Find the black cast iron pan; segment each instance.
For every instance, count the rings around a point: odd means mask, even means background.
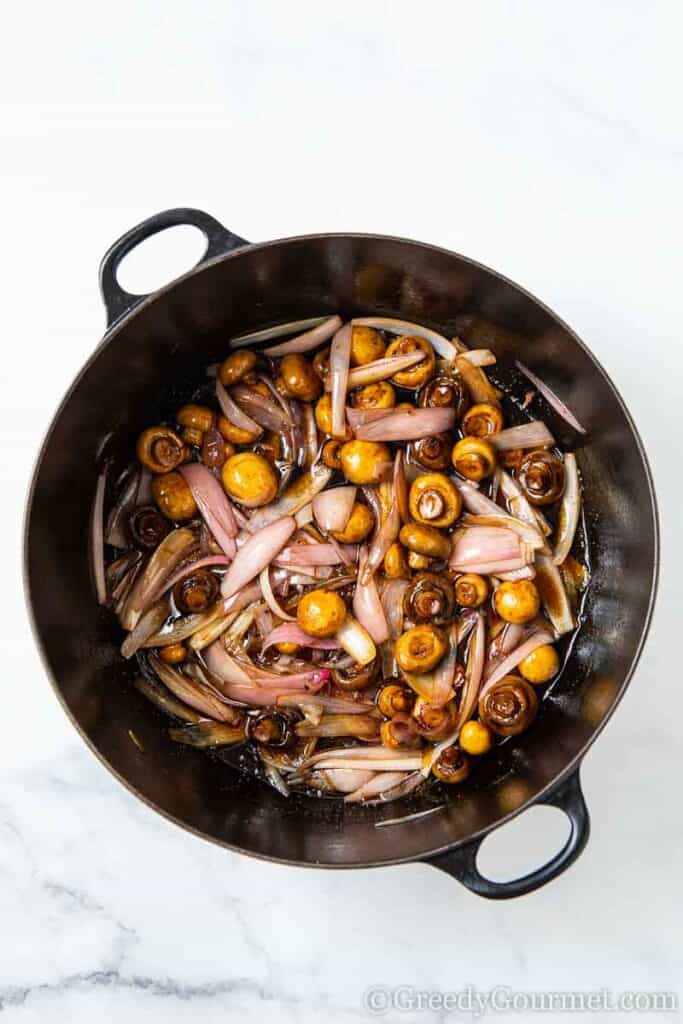
[[[36,466],[28,504],[25,540],[26,587],[36,635],[52,683],[71,720],[99,759],[139,798],[187,830],[236,851],[288,864],[340,868],[425,861],[445,870],[481,896],[505,898],[529,892],[559,875],[577,858],[588,840],[589,819],[579,782],[579,765],[628,686],[647,633],[657,583],[658,531],[654,491],[645,453],[628,411],[606,373],[575,334],[538,300],[499,274],[462,256],[425,244],[389,237],[353,234],[314,235],[250,245],[201,211],[181,209],[162,212],[129,231],[110,248],[101,265],[100,282],[109,324],[105,336],[63,400],[49,430]],[[172,410],[203,366],[224,357],[226,338],[250,328],[330,312],[348,316],[379,314],[420,322],[495,351],[502,371],[517,358],[541,372],[590,430],[579,451],[593,576],[585,608],[586,621],[570,652],[564,672],[545,701],[541,715],[529,731],[502,745],[456,793],[414,796],[383,808],[343,807],[338,801],[293,795],[287,802],[262,784],[205,755],[171,743],[165,719],[130,685],[135,669],[119,657],[120,630],[112,615],[97,606],[90,579],[86,539],[89,514],[101,455],[129,460],[135,437],[156,416]],[[477,871],[476,856],[484,835],[531,804],[561,807],[572,823],[568,843],[551,861],[525,878],[503,883],[489,881]],[[149,297],[128,294],[118,285],[116,271],[123,256],[147,237],[176,224],[193,224],[207,235],[207,251],[195,269]],[[432,814],[400,824],[377,828],[379,822],[444,804]],[[554,434],[569,446],[578,440],[550,417]],[[145,750],[143,754],[129,739],[131,727]]]

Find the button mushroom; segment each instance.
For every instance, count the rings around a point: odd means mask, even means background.
[[[565,472],[564,465],[560,459],[550,451],[544,450],[538,450],[527,453],[520,461],[515,474],[520,486],[528,500],[534,505],[541,506],[551,504],[559,500],[563,494],[565,483]]]
[[[536,685],[548,683],[558,672],[560,667],[560,660],[556,649],[550,644],[545,644],[536,648],[520,662],[518,669],[522,676],[529,682]]]
[[[425,338],[410,336],[401,336],[390,343],[386,350],[386,357],[403,355],[421,350],[425,353],[425,358],[413,366],[394,375],[392,379],[397,386],[408,388],[420,388],[432,376],[435,366],[435,356],[431,345]]]
[[[462,499],[456,487],[448,477],[439,473],[428,473],[417,477],[412,484],[409,493],[409,511],[415,522],[434,527],[447,527],[453,524],[460,514],[462,507]]]
[[[343,624],[347,615],[347,610],[343,600],[338,594],[332,591],[314,590],[304,595],[299,602],[297,608],[297,621],[300,627],[307,633],[316,638],[327,638],[333,636]]]
[[[158,656],[164,663],[172,665],[179,664],[186,660],[188,652],[186,645],[182,643],[177,643],[173,644],[169,644],[159,649]]]
[[[321,433],[330,436],[332,435],[332,406],[330,393],[326,393],[317,402],[315,408],[315,416],[316,424]],[[345,437],[349,439],[352,437],[350,429],[347,424]]]
[[[450,435],[446,433],[440,433],[414,441],[410,446],[410,457],[421,466],[430,470],[442,470],[448,468],[450,464],[453,441]]]
[[[384,357],[386,347],[381,335],[378,331],[373,328],[361,326],[354,326],[352,332],[350,356],[351,365],[356,366],[366,365]]]
[[[465,723],[460,731],[459,740],[459,744],[462,750],[471,755],[475,756],[479,756],[486,753],[492,748],[493,740],[490,729],[483,723],[474,719]]]
[[[170,530],[170,526],[166,518],[151,505],[136,507],[131,514],[128,523],[128,530],[135,545],[144,549],[151,550],[157,547]]]
[[[390,450],[385,443],[372,441],[355,440],[344,443],[341,452],[342,472],[351,483],[362,485],[377,483],[382,479],[391,460]]]
[[[498,735],[505,736],[517,735],[525,730],[536,717],[538,702],[536,693],[527,681],[515,675],[507,675],[485,692],[479,701],[479,716],[482,722]]]
[[[468,755],[457,746],[452,746],[441,752],[441,753],[432,766],[432,774],[440,781],[447,784],[456,784],[462,782],[469,776],[471,769],[471,761]]]
[[[194,518],[198,511],[192,492],[186,481],[180,473],[173,471],[154,477],[151,484],[152,495],[159,509],[166,518],[176,521],[185,521]]]
[[[410,575],[410,568],[407,561],[406,552],[402,545],[398,542],[394,542],[389,547],[384,557],[383,567],[385,575],[390,579],[407,579]]]
[[[257,743],[272,748],[281,749],[290,745],[296,740],[296,735],[292,727],[292,718],[283,712],[271,711],[266,711],[247,718],[246,729],[246,737]]]
[[[221,472],[223,484],[229,495],[247,508],[257,508],[268,504],[277,496],[278,480],[272,465],[262,456],[249,451],[233,455],[224,465]]]
[[[188,404],[181,407],[176,416],[177,423],[183,427],[194,429],[203,433],[210,429],[215,424],[216,416],[212,410],[205,406],[194,404]]]
[[[280,389],[286,396],[308,402],[316,401],[322,391],[322,382],[309,361],[302,354],[292,353],[284,356],[280,362],[278,384]]]
[[[390,718],[399,713],[410,713],[415,703],[416,695],[412,690],[405,686],[392,683],[382,687],[377,696],[376,701],[378,709],[385,717]]]
[[[496,588],[493,599],[494,607],[499,617],[510,623],[519,624],[524,624],[531,621],[540,613],[540,597],[539,592],[534,582],[530,580],[517,580],[515,581],[505,581]]]
[[[493,474],[496,467],[496,453],[492,444],[483,438],[472,436],[467,436],[456,443],[452,452],[452,463],[457,472],[466,479],[477,482]]]
[[[485,437],[500,432],[503,428],[504,421],[502,412],[498,406],[484,402],[472,405],[462,418],[461,429],[466,436]]]
[[[247,350],[242,350],[233,353],[226,358],[219,368],[218,375],[221,382],[225,387],[229,387],[241,381],[254,370],[257,362],[257,357],[254,352]]]
[[[438,374],[421,389],[418,398],[418,404],[422,407],[451,407],[455,409],[457,421],[464,415],[469,403],[469,394],[462,378],[456,374]]]
[[[169,472],[185,461],[188,453],[180,437],[170,428],[162,426],[147,428],[140,436],[137,443],[137,456],[142,465],[155,474],[160,474]]]
[[[186,614],[203,612],[215,601],[218,594],[218,581],[216,576],[206,569],[200,568],[190,572],[175,584],[173,591],[173,596],[177,609]]]
[[[387,409],[394,408],[396,404],[396,393],[391,384],[387,381],[379,381],[379,382],[367,385],[354,392],[352,396],[352,403],[355,408],[362,409]]]
[[[340,543],[352,544],[359,543],[366,538],[375,525],[375,518],[369,507],[359,502],[355,502],[352,507],[351,514],[345,528],[340,531],[332,531],[332,536]]]
[[[394,653],[397,664],[404,672],[423,673],[431,671],[441,660],[444,656],[448,647],[448,642],[445,633],[438,627],[432,624],[422,624],[406,630],[396,641]]]
[[[355,692],[366,688],[375,682],[379,671],[379,664],[377,658],[368,664],[362,665],[356,663],[344,669],[331,667],[332,680],[336,687],[344,691]]]
[[[455,598],[453,586],[448,577],[428,572],[421,572],[412,583],[404,598],[404,614],[407,619],[418,622],[427,621],[442,625],[453,619],[455,605]]]
[[[411,551],[430,558],[447,559],[451,551],[451,543],[449,538],[440,532],[434,527],[417,523],[409,523],[402,527],[399,536],[401,543]]]
[[[325,466],[332,469],[341,470],[342,466],[341,457],[341,450],[343,442],[337,439],[330,439],[324,443],[321,455],[322,460]]]
[[[455,583],[455,596],[458,604],[468,608],[476,608],[484,604],[488,597],[490,590],[487,580],[483,577],[474,573],[467,573],[458,577]]]

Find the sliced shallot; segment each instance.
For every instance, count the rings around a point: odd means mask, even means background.
[[[545,521],[540,511],[532,506],[513,477],[504,470],[498,467],[495,472],[495,478],[506,501],[511,514],[518,519],[537,529]],[[546,542],[544,541],[543,553],[550,553]]]
[[[350,714],[365,714],[371,712],[374,708],[373,704],[361,701],[357,701],[336,697],[328,697],[317,694],[307,694],[293,693],[277,698],[277,706],[288,707],[316,707],[329,713]]]
[[[428,341],[436,353],[446,360],[451,361],[455,359],[457,354],[456,347],[442,335],[435,331],[412,322],[392,318],[376,317],[366,317],[364,318],[354,318],[351,323],[355,326],[365,326],[396,335],[421,337]]]
[[[265,685],[225,683],[222,688],[226,697],[241,704],[257,707],[269,707],[277,704],[280,699],[293,693],[294,687],[284,679],[281,685]],[[319,684],[312,683],[307,687],[301,689],[310,689],[312,694],[318,687],[323,685],[322,680]]]
[[[320,775],[330,788],[340,793],[351,793],[375,776],[374,772],[366,770],[360,770],[349,768],[334,769],[321,772]],[[312,784],[309,778],[309,784]]]
[[[528,564],[519,568],[503,570],[496,573],[497,577],[502,581],[534,580],[536,576],[536,570],[533,564]]]
[[[203,684],[186,676],[174,668],[166,664],[155,655],[150,655],[149,660],[151,666],[160,679],[178,699],[210,718],[219,721],[232,721],[234,717],[233,711],[229,708]]]
[[[559,398],[551,388],[542,381],[542,380],[520,361],[516,361],[517,367],[534,385],[543,396],[551,407],[572,427],[578,432],[585,435],[587,431],[567,406]]]
[[[106,603],[107,595],[104,554],[104,501],[107,477],[106,469],[98,477],[96,485],[91,514],[90,546],[91,554],[91,562],[98,603],[102,605]]]
[[[222,412],[225,417],[236,427],[254,436],[254,439],[260,437],[263,432],[262,426],[254,420],[236,403],[218,378],[216,380],[216,396]]]
[[[354,432],[356,427],[364,425],[386,417],[392,414],[395,410],[391,408],[385,409],[376,409],[372,408],[364,409],[358,409],[347,405],[346,410],[346,417],[349,424]]]
[[[484,615],[478,610],[475,630],[471,637],[465,671],[465,681],[460,698],[456,725],[450,734],[425,753],[421,767],[422,775],[427,776],[441,753],[456,742],[462,725],[469,720],[476,706],[481,685],[485,660],[486,633]]]
[[[141,615],[133,630],[127,635],[121,647],[121,655],[127,659],[131,657],[144,645],[146,640],[160,629],[169,614],[168,600],[161,600],[152,605]]]
[[[411,586],[410,581],[403,579],[392,579],[387,582],[382,593],[382,603],[391,639],[397,639],[403,630],[404,612],[403,600],[406,592]]]
[[[238,528],[231,502],[219,482],[207,467],[199,463],[181,465],[180,471],[189,486],[203,519],[211,533],[229,559],[234,558],[236,551],[235,539],[238,533]]]
[[[126,528],[128,517],[136,504],[140,485],[141,471],[139,466],[134,466],[127,474],[120,496],[109,514],[104,535],[106,543],[119,548],[126,548],[130,544]]]
[[[316,638],[307,633],[295,622],[287,622],[274,628],[265,638],[261,650],[264,654],[271,646],[281,643],[295,644],[298,646],[321,650],[332,650],[339,649],[339,645],[334,638]]]
[[[393,500],[397,506],[401,523],[407,523],[411,519],[409,507],[409,493],[405,465],[405,458],[403,452],[399,451],[396,456],[394,464],[393,481]]]
[[[494,513],[488,514],[465,513],[458,522],[463,527],[497,527],[516,532],[522,541],[533,550],[542,550],[545,546],[545,541],[537,526],[526,523],[506,513],[494,503],[491,503],[496,510]],[[454,481],[462,495],[467,508],[470,504],[467,499],[467,492],[460,486],[466,481]],[[473,488],[472,492],[487,501],[490,501]]]
[[[387,790],[392,788],[403,780],[406,773],[402,771],[387,772],[382,775],[377,775],[369,780],[344,798],[344,803],[362,802],[378,796]]]
[[[402,355],[383,358],[360,366],[351,368],[348,373],[347,384],[347,392],[357,387],[364,386],[391,378],[396,374],[406,370],[420,362],[425,358],[424,352],[420,350]],[[329,391],[329,376],[325,386]]]
[[[335,334],[331,345],[329,365],[329,374],[331,397],[331,432],[333,437],[342,438],[346,435],[345,404],[351,347],[352,331],[351,325],[347,324],[339,329]]]
[[[270,523],[251,536],[238,551],[222,582],[221,591],[225,598],[230,597],[261,573],[263,569],[271,563],[283,548],[296,529],[296,522],[292,516],[285,516]]]
[[[385,442],[412,441],[442,433],[452,429],[455,423],[455,409],[447,407],[437,407],[433,408],[411,409],[396,411],[392,409],[388,415],[355,427],[354,434],[360,440],[368,440]]]
[[[312,502],[313,498],[325,488],[331,477],[333,470],[319,463],[303,474],[291,484],[287,488],[277,501],[263,508],[256,509],[250,518],[247,529],[253,533],[259,530],[264,526],[283,516],[294,516],[308,504]]]
[[[376,799],[365,802],[376,804],[386,803],[406,796],[413,792],[424,780],[420,770],[409,772],[400,772],[401,779],[390,788],[383,790]],[[392,824],[398,824],[400,820],[407,821],[430,814],[439,809],[435,807],[424,812],[420,812],[415,815],[408,815],[401,819],[390,819],[375,823],[375,827],[381,827]]]
[[[257,344],[268,340],[293,334],[314,328],[328,320],[329,316],[319,316],[280,324],[247,332],[234,337],[229,342],[227,346],[231,349]]]
[[[382,563],[388,549],[397,539],[401,524],[398,502],[391,500],[390,511],[376,532],[371,544],[367,560],[365,562],[360,578],[362,582],[369,580]],[[394,479],[399,474],[402,463],[402,456],[399,451],[394,464]]]
[[[338,564],[352,564],[357,555],[357,547],[353,545],[345,545],[341,546],[332,541],[329,543],[297,544],[284,548],[275,559],[275,563],[279,566],[330,566]]]
[[[296,616],[292,616],[282,608],[274,594],[270,579],[270,567],[266,565],[261,572],[259,578],[264,599],[273,613],[282,620],[296,622]]]
[[[454,695],[454,682],[457,657],[457,632],[452,628],[449,640],[449,649],[435,669],[427,673],[404,673],[407,681],[413,690],[435,708],[442,708]]]
[[[487,349],[475,349],[465,351],[461,353],[463,357],[469,361],[474,366],[483,367],[493,365],[497,362],[496,357],[493,352]]]
[[[518,426],[510,427],[490,436],[488,440],[500,451],[541,447],[554,444],[553,436],[543,421],[532,421]]]
[[[571,550],[580,516],[581,506],[581,491],[576,456],[572,453],[566,453],[564,457],[565,475],[565,485],[558,516],[556,544],[553,554],[553,562],[557,565],[561,565],[567,558]]]
[[[217,616],[224,617],[220,603],[201,613],[193,613],[177,618],[169,625],[164,627],[157,632],[149,635],[140,646],[145,648],[167,646],[183,642],[192,637],[200,630],[216,620]]]
[[[362,547],[359,558],[359,578],[355,589],[352,606],[355,616],[360,624],[370,635],[376,645],[381,644],[389,638],[389,627],[373,575],[364,583],[364,571],[368,556],[367,548]]]
[[[321,738],[334,738],[351,737],[366,741],[377,741],[379,737],[380,721],[375,715],[362,715],[329,714],[322,717],[319,723],[303,722],[296,725],[296,732],[299,737],[306,738],[314,737]]]
[[[316,753],[307,758],[304,765],[306,768],[314,766],[330,758],[347,763],[349,767],[355,767],[354,762],[360,759],[377,762],[415,757],[414,752],[395,751],[381,745],[361,747],[347,747],[330,748]],[[283,698],[281,702],[285,705],[291,698]],[[372,708],[372,704],[364,704],[365,709]],[[325,698],[315,697],[319,701]]]
[[[331,338],[342,325],[342,320],[337,314],[327,318],[318,324],[289,340],[264,349],[264,354],[274,357],[294,353],[303,353],[311,350],[319,346]]]
[[[465,383],[473,401],[477,403],[489,403],[495,405],[499,405],[499,392],[489,380],[481,367],[473,365],[465,355],[458,355],[455,361],[457,368]]]
[[[272,431],[284,433],[291,430],[291,417],[288,417],[281,405],[275,401],[273,397],[263,395],[251,388],[245,384],[238,384],[232,390],[232,396],[238,405],[254,420],[261,426]]]
[[[373,661],[376,656],[376,646],[371,636],[352,615],[347,615],[344,623],[336,633],[335,637],[340,647],[360,665],[366,665]]]
[[[476,526],[459,531],[453,546],[449,565],[459,571],[469,571],[466,567],[471,564],[484,563],[501,563],[512,560],[519,560],[522,556],[520,539],[517,533],[509,529],[485,526]]]
[[[491,669],[485,680],[479,696],[483,696],[493,685],[519,665],[522,660],[539,647],[548,644],[553,644],[554,636],[546,629],[540,629],[514,649],[496,664]]]
[[[153,553],[137,579],[127,599],[121,614],[121,625],[128,630],[133,630],[143,610],[147,607],[151,595],[158,591],[165,581],[196,545],[196,532],[186,527],[182,527],[174,530],[165,537]]]
[[[313,514],[319,526],[326,532],[343,532],[349,520],[357,492],[356,486],[342,486],[327,490],[315,496],[312,503]]]
[[[378,760],[358,758],[353,760],[353,766],[359,769],[363,768],[383,772],[410,771],[419,769],[423,763],[420,755],[413,753],[408,756],[399,756],[399,752],[391,750],[392,758],[387,760]],[[346,767],[348,762],[342,759],[331,757],[318,763],[321,770]]]
[[[561,575],[557,566],[549,556],[538,553],[535,560],[536,570],[536,585],[539,591],[546,613],[558,635],[562,635],[573,630],[575,625],[570,604]]]
[[[204,660],[207,667],[213,676],[220,681],[228,683],[253,685],[248,673],[240,665],[233,656],[226,651],[225,646],[217,639],[204,651]]]
[[[302,425],[304,447],[303,448],[303,466],[308,469],[314,464],[317,457],[319,445],[318,433],[314,410],[313,406],[308,403],[303,403],[302,415],[303,427]]]

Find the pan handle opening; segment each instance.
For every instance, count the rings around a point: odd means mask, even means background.
[[[578,768],[536,803],[561,809],[569,817],[570,827],[569,835],[561,850],[545,864],[521,878],[509,881],[493,881],[482,875],[477,866],[477,858],[485,836],[429,859],[428,863],[448,873],[477,895],[492,899],[506,899],[521,896],[536,890],[559,876],[578,858],[588,841],[590,830],[590,818],[581,787]]]
[[[197,265],[246,245],[246,241],[229,230],[213,217],[201,210],[190,208],[177,208],[164,211],[154,215],[132,228],[115,241],[101,260],[99,276],[100,288],[106,311],[108,327],[142,301],[147,295],[133,294],[122,288],[118,281],[117,273],[119,265],[126,255],[147,238],[174,226],[183,225],[197,227],[204,235],[208,245]]]

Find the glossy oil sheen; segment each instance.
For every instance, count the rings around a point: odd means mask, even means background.
[[[51,427],[38,463],[27,518],[26,547],[27,587],[39,644],[61,700],[90,745],[123,782],[155,808],[202,836],[254,855],[307,865],[358,866],[424,858],[484,833],[541,796],[576,764],[612,711],[630,677],[647,629],[657,576],[657,522],[649,470],[635,429],[614,387],[574,334],[538,301],[497,274],[459,256],[419,243],[373,236],[329,235],[294,239],[243,248],[210,261],[118,319],[68,394]],[[158,415],[169,414],[196,379],[197,368],[224,358],[229,336],[266,324],[326,313],[384,315],[420,322],[450,335],[459,332],[471,346],[492,348],[500,360],[500,374],[518,357],[555,387],[590,432],[578,456],[583,481],[592,569],[585,624],[572,648],[568,664],[533,727],[491,755],[467,783],[447,792],[448,807],[406,824],[376,829],[375,822],[427,809],[435,796],[412,797],[377,810],[293,795],[286,801],[257,781],[188,748],[180,748],[167,737],[168,721],[130,685],[136,667],[120,658],[121,631],[111,614],[97,607],[89,573],[86,534],[101,448],[127,461],[136,435]],[[571,446],[578,439],[549,413],[547,420],[559,442]],[[212,252],[236,243],[227,231]],[[125,297],[109,309],[119,314],[129,303]],[[129,738],[131,728],[145,753]]]

